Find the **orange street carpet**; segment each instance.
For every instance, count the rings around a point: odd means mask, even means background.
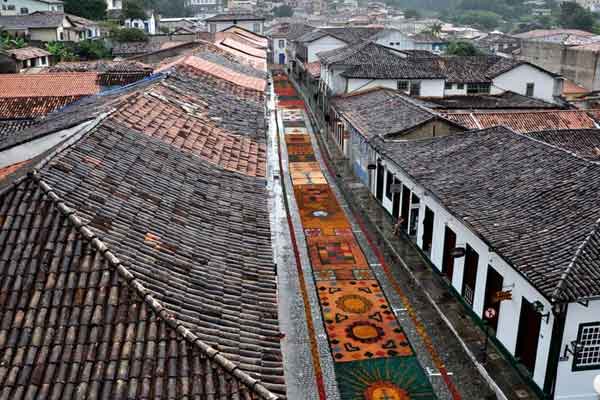
[[[311,139],[306,128],[304,105],[287,76],[279,74],[274,76],[274,83],[282,115],[291,179],[306,239],[314,278],[331,353],[335,362],[336,379],[342,399],[399,400],[417,399],[432,400],[436,398],[430,383],[418,361],[411,346],[352,231],[351,224],[336,198],[315,156]]]

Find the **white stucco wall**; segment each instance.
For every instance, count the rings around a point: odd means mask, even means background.
[[[569,355],[567,360],[559,362],[556,388],[555,399],[584,400],[597,400],[598,396],[593,389],[593,380],[595,376],[600,374],[600,369],[581,371],[573,371],[573,356]],[[589,301],[588,307],[577,303],[569,304],[561,349],[561,356],[565,347],[577,339],[579,327],[579,323],[600,322],[600,300]]]
[[[264,32],[264,21],[238,21],[234,25],[233,21],[220,21],[218,22],[208,22],[207,27],[210,32],[219,32],[232,26],[239,26],[247,30],[261,34]],[[255,29],[255,24],[258,24],[257,29]]]
[[[426,206],[434,212],[434,224],[432,246],[430,258],[435,267],[441,271],[442,265],[445,227],[449,226],[456,234],[457,240],[457,247],[464,247],[467,243],[479,254],[479,260],[473,306],[473,312],[481,318],[483,312],[488,265],[492,266],[504,279],[504,289],[512,291],[513,299],[501,302],[498,323],[497,339],[501,342],[510,353],[514,355],[517,339],[521,304],[523,296],[530,302],[540,301],[544,306],[543,314],[550,311],[550,303],[523,277],[497,254],[490,250],[488,245],[459,220],[450,214],[434,197],[425,195],[424,188],[414,182],[393,164],[384,159],[384,165],[405,185],[420,198],[417,240],[417,245],[422,248],[423,223]],[[543,317],[541,325],[533,379],[539,386],[543,387],[548,359],[554,318],[551,313],[548,323]],[[465,257],[455,259],[452,286],[460,293],[462,289]],[[392,212],[392,201],[383,195],[383,206],[388,212]],[[375,195],[375,173],[373,173],[372,186],[371,190]]]
[[[386,30],[377,38],[376,43],[380,44],[384,46],[389,47],[400,50],[410,50],[415,49],[415,44],[413,40],[407,35],[397,31],[390,30]]]
[[[352,78],[348,80],[348,87],[347,92],[349,93],[359,89],[361,90],[379,86],[393,89],[397,89],[397,79],[356,79]],[[426,80],[420,80],[421,84],[421,96],[428,97],[443,97],[444,93],[444,79],[428,79]]]
[[[526,94],[526,87],[527,83],[534,83],[534,93],[533,97],[550,102],[555,102],[553,95],[555,92],[555,84],[558,84],[553,76],[534,67],[525,64],[517,67],[507,72],[496,77],[493,81],[491,92],[493,94],[498,94],[508,90],[524,95]]]
[[[336,49],[347,45],[346,43],[338,39],[331,36],[326,36],[306,44],[307,50],[307,62],[313,62],[318,61],[317,53]]]

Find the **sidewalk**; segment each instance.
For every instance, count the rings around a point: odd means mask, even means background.
[[[333,168],[337,185],[357,219],[361,221],[384,255],[391,268],[391,274],[396,281],[401,283],[405,293],[415,307],[418,315],[427,328],[434,345],[442,355],[449,371],[454,372],[453,379],[466,399],[484,398],[512,399],[519,400],[540,398],[495,346],[490,342],[485,366],[480,363],[486,333],[471,317],[468,310],[450,291],[448,286],[438,273],[434,271],[415,246],[406,238],[398,238],[393,233],[393,223],[391,218],[375,200],[365,186],[356,179],[335,143],[322,131],[317,135],[321,149]],[[496,394],[491,393],[486,396],[468,397],[469,386],[477,386],[482,380],[486,381]],[[318,117],[311,111],[314,126],[326,126],[320,115]],[[309,103],[314,108],[314,102]]]

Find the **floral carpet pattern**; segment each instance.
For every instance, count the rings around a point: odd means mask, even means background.
[[[411,399],[432,400],[436,399],[429,381],[418,361],[404,331],[397,320],[352,231],[351,224],[336,198],[315,156],[311,139],[306,128],[304,105],[286,75],[274,75],[275,90],[279,101],[278,106],[281,110],[291,178],[308,248],[316,288],[330,348],[335,364],[336,379],[342,399],[393,400],[406,400]]]

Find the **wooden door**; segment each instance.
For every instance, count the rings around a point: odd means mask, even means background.
[[[488,265],[488,269],[487,276],[485,297],[484,306],[484,312],[489,308],[493,308],[496,312],[496,317],[490,320],[487,320],[490,327],[496,332],[498,324],[500,309],[500,302],[497,300],[496,293],[502,291],[503,287],[503,277],[492,267]]]
[[[473,306],[475,295],[476,281],[477,277],[479,256],[477,252],[473,248],[467,244],[466,250],[463,279],[462,292],[463,297],[469,306]]]
[[[444,240],[443,258],[442,265],[442,270],[443,274],[447,277],[450,282],[452,282],[454,265],[454,257],[452,257],[451,252],[456,246],[456,235],[447,225],[445,229]]]
[[[433,233],[434,223],[434,213],[429,207],[425,207],[425,216],[423,222],[423,226],[422,247],[423,251],[430,255],[432,244]]]
[[[410,203],[410,199],[411,193],[409,188],[404,185],[403,186],[402,194],[402,198],[401,215],[404,220],[401,226],[406,231],[408,227],[409,219]]]
[[[393,194],[393,201],[392,214],[394,218],[394,224],[397,221],[400,214],[400,208],[401,192],[398,192]],[[394,178],[394,185],[399,185],[402,183],[396,178]]]
[[[515,355],[531,374],[534,372],[538,346],[541,323],[541,315],[535,309],[532,303],[524,298],[522,298],[517,340],[516,346]]]
[[[376,199],[381,202],[383,200],[384,182],[384,169],[383,165],[379,164],[377,166],[377,170],[376,191]]]

